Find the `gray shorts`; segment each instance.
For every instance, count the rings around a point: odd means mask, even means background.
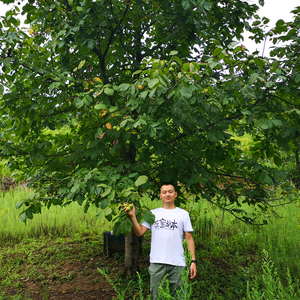
[[[150,289],[151,299],[155,300],[158,299],[158,288],[160,283],[164,277],[166,275],[167,275],[167,279],[169,283],[169,285],[170,291],[172,296],[177,299],[177,295],[176,290],[178,290],[183,283],[181,276],[181,272],[186,268],[182,266],[177,266],[165,264],[154,263],[150,263],[149,269],[150,279]]]

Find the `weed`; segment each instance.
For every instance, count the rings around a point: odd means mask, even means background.
[[[286,279],[287,277],[288,286],[284,287],[278,276],[276,268],[274,268],[274,264],[269,256],[267,251],[263,251],[263,263],[262,267],[263,273],[261,277],[257,276],[254,282],[254,287],[250,288],[249,282],[247,282],[247,298],[244,298],[244,300],[260,300],[279,299],[292,300],[300,298],[299,284],[298,280],[294,284],[289,270],[287,267]]]
[[[69,274],[65,276],[60,277],[60,280],[63,281],[72,281],[75,277],[75,272],[71,271],[70,273],[69,271]]]
[[[117,300],[124,300],[125,298],[126,289],[124,289],[120,290],[114,283],[113,281],[108,275],[105,270],[103,270],[99,268],[98,269],[99,273],[103,276],[115,291],[117,294]]]
[[[50,296],[50,292],[47,286],[46,285],[42,285],[42,299],[44,300],[48,300]]]

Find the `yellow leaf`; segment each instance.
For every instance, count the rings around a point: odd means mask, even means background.
[[[107,129],[112,129],[112,125],[109,123],[106,124]]]
[[[107,112],[106,110],[101,110],[101,116],[105,116]]]
[[[31,35],[35,32],[34,31],[31,27],[29,30],[29,34]]]
[[[207,93],[208,91],[208,89],[204,89],[204,92]]]
[[[95,81],[100,83],[104,83],[103,82],[99,77],[95,77],[94,80]]]

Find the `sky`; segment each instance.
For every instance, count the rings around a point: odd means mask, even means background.
[[[300,5],[300,0],[265,0],[265,6],[261,7],[258,13],[261,18],[266,17],[270,20],[267,31],[275,27],[276,22],[280,19],[284,20],[285,22],[292,21],[294,15],[290,12]],[[244,43],[246,47],[249,51],[251,53],[255,51],[259,51],[259,55],[262,55],[264,47],[264,44],[262,43],[258,45],[251,40],[249,40],[247,35],[244,35],[245,40]],[[264,56],[267,56],[269,52],[267,48],[272,46],[272,43],[269,41],[267,41],[264,53]],[[258,0],[248,0],[247,2],[251,4],[258,4]]]
[[[270,19],[269,28],[270,29],[275,26],[276,22],[280,19],[282,19],[285,21],[292,21],[292,14],[290,13],[296,6],[300,6],[300,0],[265,0],[265,6],[261,7],[258,13],[261,17],[266,17]],[[262,55],[264,47],[263,43],[258,45],[248,38],[248,37],[245,33],[244,37],[245,39],[243,43],[249,51],[251,53],[255,51],[259,51],[259,55]],[[7,10],[8,10],[9,6],[4,4],[0,1],[0,16],[3,16]],[[264,56],[268,55],[268,47],[273,45],[267,41],[266,44],[266,49],[264,52]],[[251,4],[258,4],[258,0],[244,0]]]

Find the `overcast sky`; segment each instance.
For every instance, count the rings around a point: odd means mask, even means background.
[[[279,19],[283,19],[285,21],[292,21],[292,14],[290,13],[295,7],[300,6],[300,0],[265,0],[265,5],[260,9],[258,14],[262,17],[266,17],[270,19],[269,28],[270,29],[274,26]],[[251,53],[257,50],[262,54],[263,48],[263,44],[257,45],[245,35],[245,39],[244,43],[246,47]],[[3,16],[9,8],[9,6],[0,2],[0,16]],[[268,47],[272,46],[270,42],[267,41],[266,45],[266,49],[264,54],[267,55],[268,53]],[[258,0],[245,0],[249,3],[254,4],[258,4]]]
[[[285,22],[292,21],[294,15],[290,12],[300,5],[300,0],[265,0],[265,6],[261,7],[258,13],[261,17],[266,17],[271,20],[268,26],[268,31],[275,26],[276,22],[280,19],[284,20]],[[260,55],[262,55],[264,44],[257,45],[253,41],[248,39],[245,34],[245,41],[244,43],[246,47],[251,53],[258,50]],[[266,49],[264,55],[265,57],[268,53],[268,48],[273,44],[267,41],[266,44]],[[248,3],[258,4],[258,0],[247,0]]]

